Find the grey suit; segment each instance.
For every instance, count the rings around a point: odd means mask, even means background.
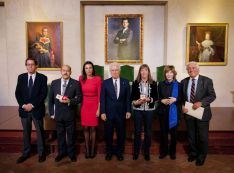
[[[189,151],[189,155],[192,156],[197,157],[204,160],[206,157],[208,150],[208,140],[209,120],[211,119],[212,115],[211,111],[210,104],[215,100],[216,96],[213,86],[213,83],[211,79],[207,77],[200,75],[199,76],[197,86],[195,94],[194,103],[197,102],[201,102],[203,107],[205,108],[202,120],[197,119],[186,114],[185,114],[187,126],[188,133]],[[181,81],[183,100],[184,101],[188,101],[187,91],[188,89],[189,77],[188,77]]]

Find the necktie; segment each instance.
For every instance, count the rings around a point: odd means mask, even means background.
[[[193,103],[194,103],[195,93],[195,79],[192,79],[192,83],[190,95],[190,102]]]
[[[32,93],[33,81],[32,76],[30,76],[28,86],[29,92],[29,96],[30,98]]]
[[[64,95],[66,89],[67,83],[67,81],[65,79],[62,87],[62,95]]]
[[[116,79],[114,85],[116,96],[118,99],[118,90],[117,85],[117,81]]]

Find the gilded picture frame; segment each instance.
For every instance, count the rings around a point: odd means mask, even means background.
[[[60,70],[63,64],[63,43],[62,32],[63,34],[62,22],[58,21],[53,21],[45,22],[41,21],[39,22],[27,21],[26,24],[26,47],[27,57],[31,57],[36,59],[38,62],[38,70],[52,71],[53,70]]]
[[[196,61],[199,65],[210,66],[223,66],[227,65],[228,40],[228,23],[188,23],[187,25],[187,29],[186,58],[186,64],[191,61]]]
[[[127,64],[142,64],[143,60],[142,54],[143,52],[143,15],[141,14],[108,14],[106,15],[105,16],[105,62],[106,64],[114,62],[122,63]]]

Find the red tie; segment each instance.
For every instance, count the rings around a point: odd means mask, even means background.
[[[192,79],[192,83],[190,95],[190,102],[193,103],[194,103],[195,93],[195,79]]]

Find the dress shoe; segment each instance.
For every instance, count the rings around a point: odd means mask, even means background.
[[[200,166],[204,165],[205,159],[196,159],[196,166]]]
[[[168,155],[165,153],[163,153],[159,155],[159,159],[163,159]]]
[[[188,158],[188,162],[194,162],[192,161],[196,160],[196,156],[194,156],[190,155]]]
[[[77,157],[75,156],[71,156],[70,159],[72,162],[76,162],[77,161]]]
[[[46,155],[44,154],[40,156],[39,155],[38,162],[44,162],[46,159]]]
[[[117,160],[119,161],[123,161],[124,159],[123,155],[122,154],[118,154],[120,155],[117,155]]]
[[[145,154],[144,157],[145,160],[148,161],[150,160],[150,155],[149,154]]]
[[[106,154],[105,159],[106,160],[108,161],[112,159],[112,154]]]
[[[65,156],[63,155],[57,155],[55,159],[55,162],[58,162],[62,160]]]
[[[16,162],[17,164],[22,163],[30,157],[24,156],[20,156],[17,160]]]
[[[133,155],[133,160],[138,160],[138,157],[139,155],[135,153]]]
[[[170,159],[172,160],[176,160],[176,154],[170,154]]]
[[[96,152],[92,153],[91,153],[89,158],[93,159],[94,158],[96,157]]]

